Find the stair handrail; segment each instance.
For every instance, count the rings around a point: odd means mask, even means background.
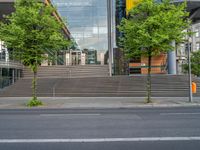
[[[72,68],[68,67],[68,78],[71,78],[71,69]]]

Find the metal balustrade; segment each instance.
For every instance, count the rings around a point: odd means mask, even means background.
[[[13,61],[6,61],[0,60],[0,67],[3,68],[11,68],[22,69],[23,67],[23,66],[20,62],[12,60]]]

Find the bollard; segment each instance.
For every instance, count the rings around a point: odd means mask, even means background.
[[[195,82],[192,82],[192,93],[196,93],[197,87]]]

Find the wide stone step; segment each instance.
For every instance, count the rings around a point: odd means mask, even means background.
[[[86,65],[82,66],[42,66],[38,68],[38,72],[37,74],[38,78],[77,78],[94,77],[108,77],[109,75],[108,66],[106,65],[100,66],[102,65]],[[33,73],[31,72],[29,68],[24,68],[23,73],[23,77],[25,78],[29,78],[33,77]]]
[[[75,97],[79,96],[88,97],[86,96],[93,97],[103,97],[107,96],[114,97],[124,97],[122,96],[131,97],[145,97],[147,93],[146,90],[146,77],[141,76],[141,77],[118,76],[114,77],[102,77],[68,78],[58,78],[60,77],[54,78],[53,77],[47,78],[38,78],[38,85],[37,90],[38,96],[71,96]],[[188,80],[187,76],[171,76],[165,75],[167,76],[152,76],[152,96],[159,97],[184,97],[188,96]],[[31,96],[32,92],[31,87],[31,78],[27,79],[22,79],[18,81],[13,85],[4,89],[4,90],[0,92],[0,96],[20,96]],[[194,79],[197,83],[197,94],[194,94],[194,96],[200,96],[200,83],[199,79],[195,78]]]

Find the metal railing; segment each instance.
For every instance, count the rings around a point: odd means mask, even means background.
[[[19,69],[23,68],[23,66],[20,62],[12,60],[10,61],[0,60],[0,67],[3,68],[19,68]]]

